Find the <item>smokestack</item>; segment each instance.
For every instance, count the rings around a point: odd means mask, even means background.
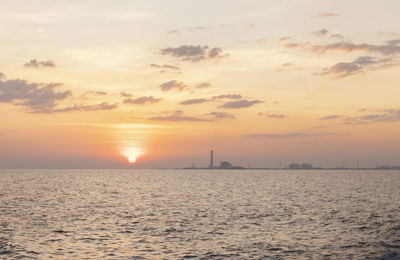
[[[213,150],[211,150],[210,153],[210,163],[209,168],[213,168]]]

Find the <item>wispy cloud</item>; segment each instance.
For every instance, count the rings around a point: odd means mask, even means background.
[[[179,82],[175,80],[174,80],[163,83],[158,87],[163,91],[169,91],[173,89],[176,89],[180,91],[188,87],[182,82]]]
[[[211,87],[211,84],[207,82],[202,82],[204,83],[200,83],[196,85],[197,90],[198,89],[202,89]]]
[[[106,102],[102,102],[104,103],[93,105],[76,105],[69,107],[62,108],[56,109],[52,109],[49,113],[65,112],[80,111],[96,111],[109,110],[113,110],[117,108],[118,106],[118,104],[117,103],[113,104],[109,104]]]
[[[337,133],[316,133],[298,132],[295,132],[291,133],[276,133],[256,134],[252,134],[246,135],[243,137],[253,138],[257,138],[276,139],[291,139],[300,138],[319,137],[339,135],[341,134]]]
[[[286,118],[287,116],[283,114],[267,114],[268,119],[269,118],[280,119]]]
[[[161,74],[162,73],[168,71],[178,71],[178,72],[180,71],[180,67],[173,65],[163,64],[165,65],[153,64],[155,63],[151,64],[150,63],[150,67],[158,69],[160,69]]]
[[[179,35],[181,33],[177,30],[171,30],[167,31],[167,34]]]
[[[312,33],[314,35],[320,37],[324,37],[328,35],[329,31],[325,28],[323,29],[321,29]]]
[[[86,99],[87,99],[87,96],[94,95],[104,96],[108,95],[108,93],[104,91],[88,91],[79,96],[79,98]]]
[[[269,118],[278,119],[282,119],[287,117],[287,115],[283,114],[274,114],[259,112],[258,115],[260,116],[264,116],[264,115]]]
[[[284,48],[297,49],[303,51],[307,51],[321,55],[329,51],[360,52],[374,53],[381,56],[374,57],[366,55],[349,62],[338,62],[330,67],[324,68],[322,72],[314,73],[316,75],[327,75],[331,74],[336,76],[336,78],[342,78],[379,69],[387,69],[400,65],[400,39],[396,39],[394,40],[386,41],[384,44],[354,43],[350,41],[341,41],[332,43],[320,44],[313,44],[312,42],[290,43],[283,44]],[[326,35],[329,32],[327,31],[320,31],[314,33]]]
[[[292,37],[287,36],[285,37],[280,37],[278,40],[282,42],[285,41],[292,39]]]
[[[343,124],[371,124],[385,122],[393,123],[398,122],[400,121],[400,109],[386,109],[388,110],[383,110],[381,113],[369,114],[353,117],[345,117],[342,121]]]
[[[184,114],[182,110],[174,111],[171,115],[165,116],[151,117],[146,119],[157,121],[161,121],[182,122],[215,122],[219,120],[228,119],[235,119],[235,115],[223,112],[215,112],[215,111],[205,114],[201,117],[196,117],[185,115]]]
[[[268,43],[268,40],[264,38],[260,38],[260,39],[255,40],[255,43],[260,45],[264,45]]]
[[[331,120],[343,118],[343,116],[341,115],[331,115],[327,116],[319,118],[319,120]]]
[[[358,111],[361,115],[352,116],[340,115],[329,115],[318,119],[321,120],[335,120],[342,124],[358,124],[365,125],[385,122],[390,123],[400,122],[400,109],[362,109]],[[373,111],[375,113],[370,113]]]
[[[259,100],[240,100],[238,101],[234,101],[228,102],[219,107],[221,108],[232,109],[234,109],[247,108],[252,106],[256,104],[263,103],[263,101]]]
[[[300,67],[295,64],[292,62],[286,62],[281,64],[280,64],[279,68],[276,69],[277,72],[290,71],[298,71],[306,68],[302,67]]]
[[[195,46],[191,45],[184,45],[177,47],[170,47],[162,49],[161,52],[162,55],[170,55],[174,57],[177,57],[185,61],[198,62],[203,60],[218,59],[228,56],[230,54],[223,53],[222,48],[216,47],[218,48],[209,48],[207,45],[203,46],[199,45]]]
[[[136,104],[141,105],[148,104],[152,104],[160,102],[163,99],[159,98],[155,98],[152,96],[143,96],[135,99],[129,98],[124,100],[123,103],[126,104]]]
[[[180,104],[184,105],[188,105],[197,104],[208,102],[223,99],[233,99],[231,100],[241,99],[242,97],[242,95],[236,94],[221,94],[221,95],[210,97],[212,98],[198,98],[185,100],[180,103]]]
[[[179,111],[175,111],[172,115],[167,116],[163,116],[153,117],[147,118],[150,120],[159,121],[163,121],[182,122],[211,122],[214,120],[200,118],[196,117],[188,116],[183,115],[183,113],[181,110],[177,110]]]
[[[235,116],[232,114],[227,113],[223,112],[211,112],[206,115],[210,115],[212,116],[216,119],[235,119]]]
[[[30,68],[35,68],[46,67],[51,68],[56,67],[56,65],[54,61],[52,60],[39,61],[35,59],[33,59],[23,65],[25,66],[23,67]]]
[[[351,62],[340,62],[336,64],[331,67],[326,68],[320,73],[314,73],[317,75],[323,75],[334,74],[337,78],[341,78],[365,72],[384,68],[388,68],[400,65],[399,61],[390,58],[378,59],[373,57],[367,56],[362,56]]]
[[[188,28],[189,31],[196,31],[203,30],[207,30],[212,28],[212,26],[196,26]]]
[[[198,99],[193,99],[185,100],[179,103],[182,105],[190,105],[203,103],[211,101],[210,99],[200,98],[196,98]]]
[[[242,95],[238,94],[220,94],[222,95],[215,96],[211,99],[241,99],[242,97]]]
[[[310,51],[315,53],[322,54],[329,51],[341,51],[350,52],[365,51],[374,53],[378,53],[384,55],[394,55],[400,53],[400,39],[392,40],[379,45],[366,43],[354,43],[350,41],[341,41],[332,43],[322,44],[313,44],[310,42],[294,43],[290,43],[284,44],[284,47],[289,48],[294,48],[299,49],[305,51]]]
[[[123,97],[132,97],[133,95],[129,93],[123,92],[122,92],[119,94]]]
[[[334,38],[342,39],[346,38],[342,35],[337,33],[335,34],[333,34],[329,37]]]
[[[320,13],[312,16],[315,18],[319,18],[330,17],[334,17],[339,16],[338,14],[329,12],[325,12],[327,13]]]

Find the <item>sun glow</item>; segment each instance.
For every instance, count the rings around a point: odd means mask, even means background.
[[[143,154],[142,150],[141,150],[136,147],[132,147],[130,148],[126,148],[122,153],[128,160],[128,162],[132,164],[136,162],[139,156],[141,156]]]

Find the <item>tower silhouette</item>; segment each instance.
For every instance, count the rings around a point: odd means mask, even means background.
[[[214,154],[212,149],[210,152],[210,163],[209,168],[213,168],[214,167],[213,164],[213,156]]]

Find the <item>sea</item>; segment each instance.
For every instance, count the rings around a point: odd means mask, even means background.
[[[400,171],[392,170],[184,170],[157,170],[129,169],[123,170],[0,170],[0,259],[229,259],[400,259]]]

